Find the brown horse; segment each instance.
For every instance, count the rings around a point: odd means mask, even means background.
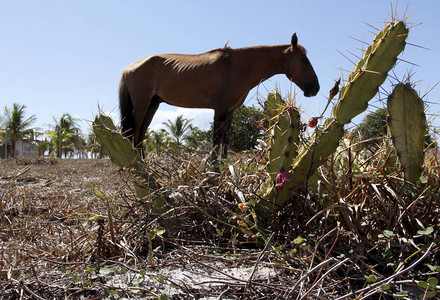
[[[217,166],[217,159],[218,149],[222,146],[222,156],[226,157],[231,122],[234,110],[242,105],[249,91],[258,84],[276,74],[284,74],[301,89],[306,97],[315,96],[319,90],[319,83],[313,68],[306,55],[306,51],[298,42],[297,34],[293,34],[291,44],[272,46],[262,46],[233,49],[226,47],[195,55],[170,54],[154,55],[144,58],[133,63],[124,69],[120,83],[119,94],[122,131],[124,135],[132,138],[135,146],[140,150],[147,129],[161,102],[177,106],[191,108],[209,108],[214,110],[213,153],[210,161]]]

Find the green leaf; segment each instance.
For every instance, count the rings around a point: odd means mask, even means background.
[[[304,243],[299,247],[304,250],[309,250],[311,247],[309,244],[305,243]]]
[[[101,268],[99,272],[100,275],[102,276],[109,275],[111,273],[111,269],[110,269],[106,267],[102,268]]]
[[[162,227],[159,227],[157,230],[157,235],[161,235],[160,236],[164,234],[166,231],[166,229]]]
[[[149,240],[153,240],[156,236],[156,230],[149,230],[147,236],[147,237]]]
[[[424,175],[423,174],[420,178],[420,182],[423,184],[426,184],[428,180],[428,177]]]
[[[438,284],[438,279],[434,277],[429,277],[427,281],[429,285],[430,285],[432,289],[436,289],[435,288]]]
[[[394,236],[394,233],[392,231],[388,230],[384,230],[383,233],[384,237],[389,238]]]
[[[427,227],[426,230],[418,230],[417,233],[421,235],[430,235],[434,231],[433,227]]]
[[[161,300],[168,300],[168,296],[165,294],[161,294],[159,298]]]
[[[299,237],[295,238],[293,242],[298,245],[304,242],[304,240],[301,236],[297,236]]]
[[[435,266],[428,264],[427,265],[427,266],[431,271],[436,272],[440,272],[440,266]]]
[[[383,291],[387,291],[390,290],[391,287],[390,284],[383,284],[382,283],[381,288]]]
[[[430,298],[434,298],[436,295],[437,294],[435,290],[433,291],[429,291],[428,290],[427,295],[428,300]]]
[[[139,273],[140,273],[141,276],[145,276],[146,274],[146,270],[144,269],[140,269]]]
[[[419,281],[417,284],[418,287],[423,289],[427,289],[428,287],[428,283],[424,281]]]
[[[95,196],[101,199],[105,198],[104,197],[103,193],[100,191],[96,189],[93,191],[95,192]]]
[[[155,278],[158,282],[163,284],[165,281],[165,277],[164,279],[163,275],[159,274],[157,274],[156,278]]]
[[[373,274],[372,274],[367,277],[365,277],[367,281],[367,282],[371,282],[372,283],[377,282],[377,276]]]

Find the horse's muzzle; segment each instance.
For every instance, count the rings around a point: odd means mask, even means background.
[[[317,95],[320,89],[320,86],[318,82],[314,82],[316,83],[308,84],[304,87],[304,96],[307,97],[311,97]]]

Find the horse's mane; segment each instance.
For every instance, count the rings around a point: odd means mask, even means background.
[[[196,69],[213,63],[222,57],[226,55],[227,57],[227,53],[230,48],[219,48],[217,49],[211,50],[207,52],[199,54],[170,54],[164,55],[166,59],[164,63],[166,65],[170,65],[179,72],[187,71]]]

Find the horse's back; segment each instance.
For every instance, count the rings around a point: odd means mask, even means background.
[[[131,73],[147,69],[150,71],[156,69],[159,71],[161,69],[178,73],[181,73],[185,71],[198,71],[212,67],[219,67],[228,63],[226,59],[230,56],[222,49],[217,49],[199,54],[167,54],[151,55],[135,61],[124,69],[123,73]]]
[[[165,60],[160,57],[160,55],[151,55],[138,60],[132,63],[125,68],[124,69],[122,73],[125,75],[132,74],[141,73],[146,70],[146,71],[150,71],[157,67],[154,67],[161,64]]]
[[[220,49],[194,55],[176,54],[165,54],[148,56],[133,63],[124,69],[123,73],[126,78],[127,83],[131,89],[151,89],[153,94],[157,95],[164,101],[170,104],[179,106],[201,108],[214,108],[211,102],[213,97],[221,90],[225,88],[225,82],[228,78],[228,56]]]

